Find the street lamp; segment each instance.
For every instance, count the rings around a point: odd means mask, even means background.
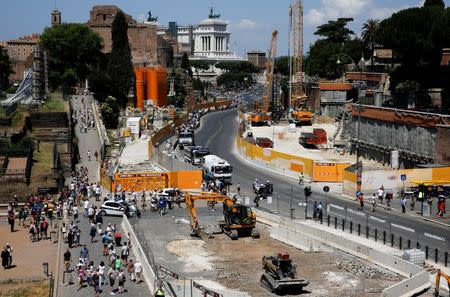
[[[360,95],[362,87],[362,83],[358,84],[358,99],[357,103],[358,103],[357,109],[358,113],[358,122],[356,136],[356,159],[357,187],[357,193],[361,193],[362,177],[362,164],[360,164],[359,140],[360,136],[361,114],[362,108],[361,104]],[[362,72],[365,61],[363,54],[362,55],[360,61],[360,67],[356,64],[354,60],[348,55],[341,52],[340,56],[344,56],[350,59],[353,64],[356,68],[357,70],[359,69],[360,73],[360,77],[359,78],[361,82],[362,80]],[[336,63],[339,65],[342,63],[340,62],[339,55]]]

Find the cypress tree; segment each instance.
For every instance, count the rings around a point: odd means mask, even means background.
[[[127,103],[127,98],[129,91],[133,88],[134,78],[131,50],[129,44],[127,32],[128,26],[125,14],[120,10],[115,17],[112,26],[112,50],[109,56],[109,62],[107,71],[112,81],[112,87],[111,94],[118,99],[119,104],[123,107],[125,107]]]

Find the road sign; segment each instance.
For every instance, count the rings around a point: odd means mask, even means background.
[[[250,198],[249,197],[245,197],[245,205],[249,205],[250,203]]]
[[[402,181],[405,181],[406,179],[406,174],[401,174],[400,177]]]
[[[324,186],[323,189],[324,192],[327,193],[331,190],[330,189],[329,186]]]

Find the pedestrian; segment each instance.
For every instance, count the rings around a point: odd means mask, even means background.
[[[135,280],[134,267],[134,261],[131,259],[130,259],[126,266],[127,268],[127,273],[128,271],[130,281],[134,281]]]
[[[65,269],[67,269],[64,271],[69,272],[70,265],[71,259],[71,254],[69,249],[66,249],[66,251],[63,255]]]
[[[241,187],[240,183],[238,183],[237,188],[237,192],[240,197],[241,194]]]
[[[73,208],[73,213],[74,221],[77,222],[78,222],[78,206],[75,205]]]
[[[387,210],[391,210],[391,203],[392,195],[391,193],[387,193],[385,198],[387,203]]]
[[[382,185],[378,190],[377,192],[380,205],[381,203],[382,205],[384,192],[384,188]]]
[[[95,150],[94,154],[96,161],[98,161],[98,157],[99,155],[97,150]]]
[[[81,258],[86,262],[84,263],[88,263],[89,257],[89,251],[86,246],[82,246],[84,247],[80,250],[80,258]]]
[[[12,211],[8,213],[8,222],[10,226],[10,231],[13,232],[14,232],[15,215],[13,209]]]
[[[99,274],[97,270],[94,270],[92,277],[92,281],[94,288],[95,296],[98,297],[100,293],[100,290],[99,286],[100,282],[100,278]]]
[[[94,239],[96,235],[97,231],[96,225],[93,223],[91,223],[90,233],[91,239],[91,243],[94,242]]]
[[[98,267],[99,280],[99,284],[102,285],[106,285],[105,272],[105,265],[104,261],[101,261]]]
[[[48,222],[44,219],[46,218],[44,218],[41,223],[40,227],[41,235],[41,239],[45,234],[45,239],[48,239],[48,232],[47,234],[48,228]]]
[[[12,266],[12,265],[13,249],[9,243],[7,243],[6,246],[9,256],[8,254],[8,268],[11,268]]]
[[[374,193],[371,201],[372,208],[371,209],[372,212],[375,212],[376,204],[376,198]]]
[[[121,243],[122,237],[121,233],[117,231],[114,236],[115,238],[115,242],[116,246],[121,246]]]
[[[124,264],[126,264],[128,260],[129,252],[129,250],[127,242],[124,242],[124,244],[121,249],[121,259],[123,260]]]
[[[142,266],[137,260],[134,265],[135,280],[137,284],[138,283],[142,282]]]
[[[358,199],[360,203],[360,207],[357,209],[361,210],[364,210],[364,198],[363,193],[361,193],[358,195]]]
[[[158,203],[159,215],[161,216],[165,214],[166,205],[167,201],[166,203],[166,198],[164,196],[160,196]]]
[[[115,280],[117,276],[117,273],[114,266],[111,266],[109,269],[108,273],[109,281],[110,288],[111,290],[110,294],[112,295],[116,294],[114,292],[114,288]]]
[[[67,228],[65,223],[63,222],[61,227],[61,231],[63,238],[64,243],[68,242],[67,241]]]
[[[124,291],[124,286],[126,279],[125,275],[122,269],[119,269],[118,280],[118,284],[119,288],[118,292],[120,293],[124,293],[125,289]]]
[[[84,214],[83,216],[85,217],[88,217],[89,201],[90,200],[86,200],[83,202]]]
[[[68,231],[68,235],[67,240],[69,249],[70,247],[71,249],[74,241],[74,230],[72,229]]]
[[[87,154],[88,160],[91,161],[91,153],[89,149],[87,152]]]
[[[322,221],[323,215],[323,207],[322,202],[319,202],[318,206],[317,204],[318,218],[321,222]]]
[[[406,197],[403,197],[401,201],[402,213],[405,213],[406,212],[406,208],[407,202]]]
[[[2,266],[4,269],[8,269],[9,256],[9,252],[8,251],[7,246],[5,246],[1,253],[2,262]]]

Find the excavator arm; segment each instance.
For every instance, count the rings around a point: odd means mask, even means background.
[[[227,196],[219,193],[209,192],[205,192],[195,193],[184,192],[185,196],[185,202],[191,218],[191,226],[193,230],[197,235],[203,239],[205,236],[200,227],[197,213],[195,205],[195,201],[199,200],[202,201],[223,202],[229,206],[234,204],[233,200]]]
[[[445,278],[450,289],[450,275],[448,275],[440,270],[439,268],[436,274],[436,286],[434,294],[435,297],[439,297],[440,281],[441,277]]]

